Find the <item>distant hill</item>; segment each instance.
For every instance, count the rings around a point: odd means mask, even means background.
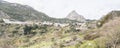
[[[67,18],[58,19],[49,17],[49,16],[41,12],[36,11],[36,10],[29,6],[25,5],[23,5],[15,3],[11,3],[4,1],[0,1],[0,18],[4,18],[13,19],[21,21],[45,21],[54,22],[65,23],[78,22],[78,21],[66,19]]]
[[[81,15],[80,15],[74,10],[71,12],[70,12],[66,18],[67,18],[71,20],[75,20],[84,22],[85,20],[85,18]]]
[[[44,18],[49,18],[47,15],[41,12],[39,12],[35,10],[31,7],[26,5],[22,5],[14,3],[4,2],[6,1],[1,1],[0,4],[0,14],[3,14],[0,16],[8,17],[9,15],[9,18],[18,20],[22,21],[31,20],[40,20],[41,21],[46,19]]]

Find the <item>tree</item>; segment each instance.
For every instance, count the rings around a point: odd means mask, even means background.
[[[117,48],[117,45],[120,44],[120,32],[118,31],[116,32],[112,32],[107,35],[108,37],[109,38],[110,38],[107,43],[107,48]]]
[[[31,26],[25,25],[24,30],[24,35],[30,34],[30,32],[32,28]]]

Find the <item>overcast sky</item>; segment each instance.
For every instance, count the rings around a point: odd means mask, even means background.
[[[26,5],[28,5],[41,12],[43,12],[51,17],[59,18],[63,18],[67,16],[69,12],[70,13],[72,10],[76,10],[79,14],[84,16],[85,18],[90,19],[98,19],[109,12],[113,10],[120,10],[120,0],[4,0],[7,1],[14,3],[18,3]]]

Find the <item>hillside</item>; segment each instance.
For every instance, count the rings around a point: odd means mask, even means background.
[[[102,20],[102,22],[101,23],[103,23],[102,26],[99,27],[100,27],[93,30],[89,30],[87,33],[84,37],[86,40],[93,40],[96,41],[98,45],[100,45],[99,48],[120,48],[120,17],[119,16],[120,16],[120,12],[119,11],[113,11],[108,14],[101,19],[104,19],[104,20]],[[104,18],[105,17],[105,18]],[[104,23],[103,22],[104,22]]]
[[[114,11],[116,10],[109,12],[108,14],[102,17],[99,21],[100,24],[98,25],[101,26],[105,23],[111,21],[109,20],[113,20],[119,17],[120,17],[120,11]]]
[[[114,18],[114,20],[111,20],[103,25],[99,30],[98,32],[104,37],[106,38],[106,41],[107,47],[111,47],[116,48],[114,47],[119,48],[120,48],[120,17],[116,17],[118,18]]]

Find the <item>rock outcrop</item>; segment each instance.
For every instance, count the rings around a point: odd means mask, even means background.
[[[70,12],[66,18],[72,20],[74,20],[84,22],[85,20],[85,18],[81,15],[79,15],[75,10],[71,12]]]

